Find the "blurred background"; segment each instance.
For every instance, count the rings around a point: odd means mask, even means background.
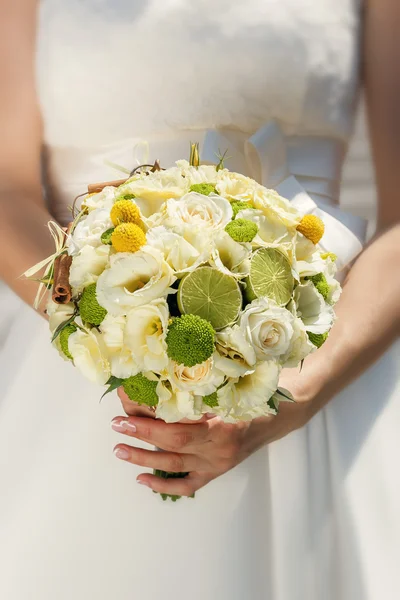
[[[356,215],[369,219],[369,235],[373,234],[376,222],[376,194],[372,164],[366,123],[365,106],[363,101],[361,101],[357,116],[355,135],[354,135],[344,167],[340,203],[343,208]]]

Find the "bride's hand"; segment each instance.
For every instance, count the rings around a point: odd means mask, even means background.
[[[143,467],[171,472],[190,472],[185,479],[163,479],[148,473],[143,473],[138,476],[137,481],[157,492],[174,495],[189,496],[214,479],[233,468],[261,447],[282,437],[305,424],[309,417],[308,402],[300,402],[296,404],[283,403],[278,416],[260,418],[250,422],[227,424],[217,417],[189,423],[167,424],[160,420],[149,419],[150,414],[139,412],[137,408],[120,389],[119,394],[125,410],[134,416],[116,417],[112,423],[113,429],[134,439],[139,439],[163,450],[164,452],[139,448],[129,444],[118,444],[115,449],[115,453],[118,458]]]

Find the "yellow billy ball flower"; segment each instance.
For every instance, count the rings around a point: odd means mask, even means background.
[[[137,225],[133,223],[122,223],[115,228],[112,234],[111,239],[112,245],[117,252],[136,252],[143,246],[146,244],[146,236],[142,229]]]
[[[303,217],[300,223],[297,227],[297,231],[298,231],[308,239],[315,244],[319,242],[323,236],[325,228],[324,224],[320,218],[314,215],[310,214]]]
[[[110,215],[112,221],[115,226],[119,225],[123,223],[133,223],[139,225],[141,222],[139,209],[136,204],[131,201],[132,200],[124,199],[116,202],[113,206],[111,210]]]

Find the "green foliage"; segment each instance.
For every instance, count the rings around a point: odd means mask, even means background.
[[[111,238],[115,228],[113,227],[103,232],[103,234],[101,236],[101,242],[106,245],[112,245],[112,241]]]
[[[320,348],[324,343],[328,337],[329,333],[330,332],[327,332],[323,334],[317,334],[309,332],[307,332],[307,334],[312,344],[318,348]]]

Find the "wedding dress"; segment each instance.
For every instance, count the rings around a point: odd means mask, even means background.
[[[378,363],[331,402],[306,427],[265,448],[191,498],[168,504],[134,481],[141,469],[115,459],[111,449],[123,437],[111,431],[110,420],[123,412],[116,396],[107,396],[99,405],[100,389],[87,382],[71,365],[63,362],[51,346],[46,323],[4,288],[1,295],[0,512],[0,598],[7,600],[155,600],[161,598],[215,600],[397,600],[400,596],[398,565],[400,554],[400,503],[398,434],[400,427],[399,344],[391,348]],[[41,3],[38,25],[37,87],[44,119],[46,196],[53,214],[66,223],[72,199],[90,183],[122,177],[110,162],[130,168],[145,154],[167,166],[188,155],[189,141],[199,141],[207,159],[220,142],[228,152],[227,166],[271,181],[282,170],[294,176],[310,198],[329,213],[338,201],[341,168],[352,128],[357,96],[362,5],[359,0],[196,0],[46,0]],[[362,223],[342,215],[353,234],[353,242],[362,238]],[[255,155],[248,151],[257,132],[263,140]],[[274,140],[281,154],[271,151]]]

